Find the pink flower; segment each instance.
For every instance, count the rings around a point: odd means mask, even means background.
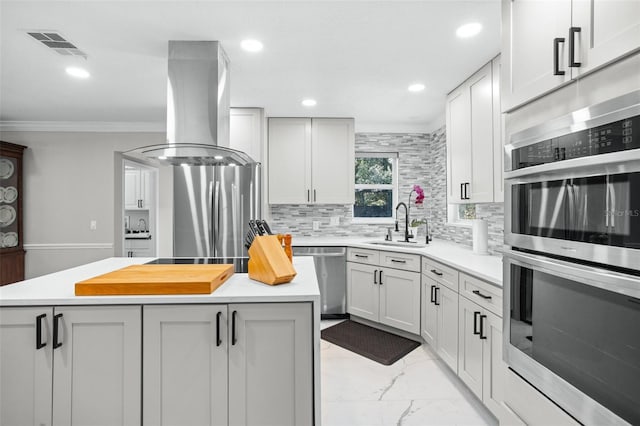
[[[418,185],[414,185],[412,190],[416,192],[416,195],[415,204],[418,205],[422,204],[424,200],[424,192],[422,188]]]

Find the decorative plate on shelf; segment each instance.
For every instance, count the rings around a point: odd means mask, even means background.
[[[18,234],[15,232],[7,232],[9,233],[5,233],[2,239],[2,247],[8,248],[11,247],[16,247],[18,244]]]
[[[8,226],[14,222],[16,218],[16,211],[12,206],[4,205],[0,207],[0,226],[4,227]]]
[[[14,166],[12,162],[8,159],[4,158],[0,158],[0,178],[3,179],[7,179],[11,177],[13,175],[14,171]]]
[[[12,186],[11,186],[4,188],[4,195],[1,190],[0,193],[0,199],[3,195],[4,203],[12,203],[16,200],[18,196],[18,192],[16,188]]]

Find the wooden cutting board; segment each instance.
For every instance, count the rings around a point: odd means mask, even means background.
[[[229,278],[234,272],[234,266],[230,264],[216,264],[162,265],[153,264],[149,265],[133,265],[79,282],[75,284],[75,296],[113,295],[155,295],[178,294],[210,294]]]

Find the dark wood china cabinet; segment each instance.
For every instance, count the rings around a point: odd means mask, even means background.
[[[22,159],[25,146],[0,141],[0,286],[24,280],[25,268],[25,251],[23,247],[23,230],[22,209],[23,197],[22,184],[23,164]]]

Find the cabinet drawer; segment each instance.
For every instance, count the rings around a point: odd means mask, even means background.
[[[503,308],[502,303],[502,289],[471,276],[461,273],[460,272],[459,281],[459,293],[474,302],[501,317]]]
[[[353,262],[376,265],[380,264],[379,263],[379,252],[376,250],[363,249],[355,248],[348,248],[347,255],[347,260]]]
[[[440,283],[448,287],[453,291],[458,292],[458,271],[428,258],[422,258],[422,270],[424,275],[435,280]]]
[[[380,252],[380,265],[392,268],[416,272],[420,272],[420,255],[415,255],[402,253],[392,252],[386,252],[382,251],[384,252]]]

